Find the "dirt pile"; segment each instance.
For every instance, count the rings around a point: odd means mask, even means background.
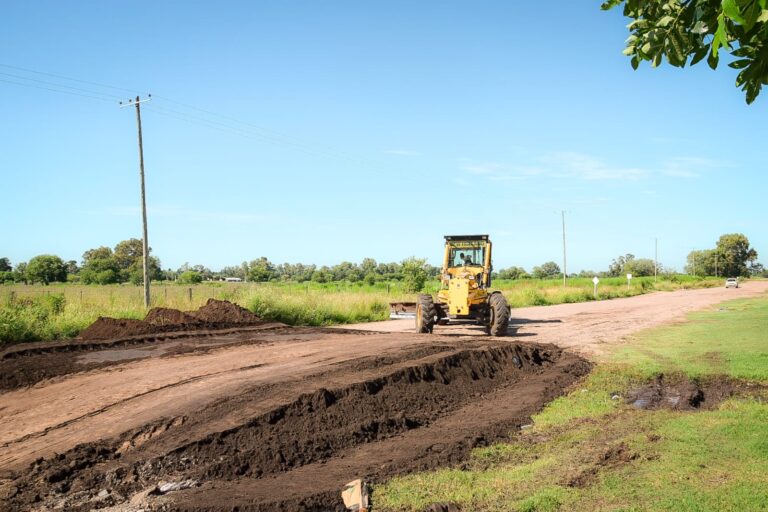
[[[118,319],[107,317],[99,317],[95,322],[81,332],[79,337],[85,340],[97,340],[148,334],[152,333],[155,329],[153,325],[141,320],[131,319]]]
[[[150,309],[143,321],[158,326],[179,324],[190,325],[196,325],[201,323],[201,320],[189,313],[183,312],[179,310],[169,308],[156,307],[151,309]]]
[[[179,310],[158,307],[150,309],[144,320],[126,319],[117,319],[106,317],[100,317],[92,324],[80,333],[79,338],[86,341],[123,338],[127,337],[166,332],[195,330],[200,329],[217,329],[264,324],[262,319],[248,310],[230,302],[213,299],[209,299],[207,303],[195,311],[184,312]]]
[[[242,307],[227,301],[222,301],[214,299],[209,299],[207,303],[196,311],[191,313],[194,317],[206,323],[213,324],[223,323],[232,324],[249,324],[262,322],[261,318],[248,310]]]

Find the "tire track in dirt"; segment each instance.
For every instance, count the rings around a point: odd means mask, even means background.
[[[169,384],[143,392],[121,400],[85,414],[68,420],[58,424],[47,427],[44,430],[27,434],[19,438],[4,442],[0,446],[2,448],[7,448],[14,444],[20,443],[33,438],[44,436],[54,430],[66,427],[71,425],[86,418],[90,418],[107,411],[110,409],[144,397],[153,393],[160,392],[178,386],[182,386],[193,382],[212,377],[232,372],[239,372],[261,367],[264,364],[256,364],[239,368],[206,374],[193,377]]]

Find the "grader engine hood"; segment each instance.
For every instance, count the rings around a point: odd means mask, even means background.
[[[469,307],[470,281],[467,279],[460,278],[450,279],[448,297],[449,315],[469,315]]]

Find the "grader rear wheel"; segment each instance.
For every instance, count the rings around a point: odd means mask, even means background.
[[[510,316],[510,310],[506,300],[502,293],[492,293],[488,300],[489,314],[489,322],[486,328],[486,332],[493,336],[504,336],[507,332]]]
[[[420,333],[432,333],[437,314],[433,299],[431,295],[420,295],[417,301],[416,316],[416,330]]]

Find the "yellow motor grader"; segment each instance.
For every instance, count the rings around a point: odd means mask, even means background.
[[[441,288],[435,300],[432,295],[424,294],[420,295],[416,304],[416,332],[431,333],[436,324],[441,324],[469,322],[485,326],[486,333],[495,336],[502,336],[506,334],[510,316],[510,309],[504,296],[499,292],[490,292],[492,267],[491,262],[492,245],[488,235],[462,235],[458,236],[445,236],[445,249],[441,273]]]

